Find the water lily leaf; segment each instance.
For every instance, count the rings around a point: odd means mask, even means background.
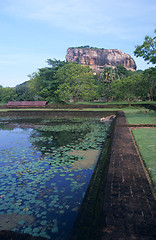
[[[64,213],[64,210],[60,210],[59,213],[62,214]]]
[[[21,220],[17,223],[20,225],[24,225],[25,224],[25,220]]]
[[[26,233],[31,234],[32,232],[32,228],[30,227],[28,227],[24,229],[24,233]]]
[[[57,233],[58,231],[58,227],[56,226],[54,226],[51,231],[53,233]]]
[[[10,137],[10,132],[3,151],[0,147],[0,163],[1,167],[0,182],[0,214],[9,213],[8,216],[14,214],[21,217],[17,220],[18,226],[15,230],[19,232],[21,227],[23,232],[28,233],[34,236],[38,236],[53,239],[53,237],[61,226],[66,225],[68,230],[71,224],[69,217],[60,220],[60,216],[66,211],[68,216],[70,216],[72,209],[76,209],[76,201],[81,202],[84,194],[84,189],[86,189],[92,175],[94,167],[92,166],[87,169],[80,168],[87,157],[68,154],[73,151],[89,151],[93,149],[101,149],[101,145],[106,137],[104,125],[99,124],[95,121],[85,120],[69,120],[33,119],[31,123],[31,132],[28,128],[23,131],[19,126],[20,135],[18,132],[11,134],[15,136],[15,140]],[[3,144],[4,139],[3,135],[0,135],[0,140]],[[34,218],[30,223],[26,222],[28,218]],[[46,230],[51,233],[51,235],[46,234]],[[75,162],[78,164],[76,168]]]

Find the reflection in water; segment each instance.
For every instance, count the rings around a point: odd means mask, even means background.
[[[92,149],[90,150],[86,150],[80,151],[82,150],[73,151],[69,153],[70,155],[83,156],[84,158],[82,162],[82,160],[78,160],[74,162],[71,168],[73,170],[80,169],[78,168],[84,169],[88,169],[92,167],[93,166],[95,166],[96,162],[97,162],[100,151],[101,150]]]
[[[109,126],[100,123],[96,120],[45,120],[35,119],[31,120],[21,119],[6,119],[0,122],[0,207],[0,230],[4,229],[24,233],[28,233],[34,236],[38,236],[55,239],[68,239],[70,232],[86,190],[92,175],[98,154],[104,141]]]

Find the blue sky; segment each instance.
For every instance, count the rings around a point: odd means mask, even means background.
[[[35,72],[39,68],[47,66],[46,60],[50,58],[65,60],[66,51],[68,47],[87,45],[95,47],[110,49],[118,49],[130,55],[135,59],[138,69],[144,69],[150,67],[142,58],[135,58],[133,54],[136,45],[143,43],[145,35],[154,36],[154,30],[156,27],[156,0],[95,0],[32,0],[0,0],[0,84],[4,87],[13,87],[29,79],[27,75]]]

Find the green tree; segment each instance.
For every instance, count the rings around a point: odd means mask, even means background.
[[[97,98],[100,99],[100,98],[103,99],[104,98],[105,84],[103,80],[103,79],[100,74],[96,74],[95,76],[94,74],[95,86],[96,84]]]
[[[46,100],[47,102],[56,101],[57,96],[55,93],[60,83],[56,77],[56,73],[58,69],[62,67],[66,64],[68,64],[64,61],[62,61],[54,59],[55,60],[48,59],[47,62],[49,66],[50,67],[41,68],[37,71],[39,72],[35,72],[31,75],[29,75],[30,79],[29,82],[29,86],[31,91],[34,96],[34,99],[37,100]]]
[[[111,84],[114,88],[114,84],[111,83],[118,79],[122,79],[129,76],[133,75],[133,72],[128,70],[123,66],[118,64],[116,68],[109,67],[105,67],[101,75],[96,76],[96,82],[98,89],[98,93],[100,96],[101,97],[107,99],[107,101],[112,101],[113,97],[112,89]]]
[[[28,81],[28,85],[31,93],[33,97],[33,100],[43,100],[41,96],[41,91],[44,87],[43,80],[40,76],[38,72],[34,72],[33,74],[29,75],[30,80]]]
[[[121,79],[118,79],[114,80],[111,84],[110,89],[111,87],[111,91],[112,97],[116,100],[123,100],[124,98],[124,94],[122,90],[123,82]]]
[[[0,101],[4,103],[7,103],[8,101],[12,101],[16,100],[16,95],[17,97],[15,89],[10,87],[4,87],[6,88],[0,87]]]
[[[130,76],[129,76],[123,79],[118,79],[112,82],[111,84],[111,88],[112,94],[116,100],[126,100],[129,104],[130,105],[132,101],[133,100],[138,99],[142,99],[145,97],[146,93],[145,82],[143,79],[141,74],[137,73]]]
[[[33,100],[33,96],[31,92],[27,82],[25,82],[21,84],[16,86],[15,88],[16,96],[16,101],[29,101]]]
[[[117,73],[116,68],[109,67],[105,67],[102,74],[102,79],[103,77],[104,82],[110,83],[112,81],[118,78],[118,77]]]
[[[129,76],[131,76],[136,72],[130,71],[132,70],[127,70],[124,66],[120,65],[117,65],[116,69],[116,73],[117,79],[122,79]]]
[[[134,50],[134,55],[137,57],[143,57],[143,59],[149,63],[156,64],[156,37],[155,35],[152,39],[152,37],[146,36],[142,45],[137,45],[135,51]],[[156,35],[156,28],[154,32]]]
[[[116,68],[109,67],[105,67],[102,73],[99,78],[98,85],[99,92],[101,92],[101,97],[106,99],[108,101],[110,100],[112,95],[111,94],[111,90],[110,86],[111,82],[118,78],[118,73]]]
[[[88,66],[82,66],[75,62],[75,63],[70,62],[64,66],[57,71],[56,76],[60,84],[57,91],[56,92],[61,100],[65,101],[68,100],[72,100],[75,102],[79,100],[90,100],[95,99],[96,95],[97,95],[96,91],[96,87],[92,71],[91,70]]]
[[[156,99],[156,66],[155,68],[151,68],[144,70],[143,74],[143,78],[145,85],[146,95],[150,101],[152,101]]]

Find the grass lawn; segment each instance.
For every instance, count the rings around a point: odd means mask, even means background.
[[[0,111],[53,111],[57,110],[58,111],[63,109],[50,109],[46,108],[48,109],[44,108],[20,108],[22,109],[18,108],[20,109],[16,108],[18,109],[0,109]]]
[[[133,129],[133,134],[135,138],[136,142],[142,157],[144,161],[146,167],[152,179],[154,187],[155,187],[156,190],[156,128],[136,128],[138,129]]]
[[[142,108],[126,108],[122,110],[124,111],[129,124],[156,124],[156,113],[155,111]]]
[[[153,185],[156,190],[156,128],[152,127],[154,128],[137,128],[132,130],[137,145],[145,165],[153,182]],[[129,124],[156,124],[156,112],[154,111],[149,111],[148,109],[140,108],[126,108],[122,110],[125,112],[125,113],[127,120]]]
[[[123,104],[128,105],[128,102],[126,101],[117,101],[107,102],[103,102],[97,101],[99,102],[79,102],[73,103],[75,102],[71,102],[67,103],[70,105],[71,104],[85,104],[83,105],[87,104],[90,105],[88,104],[95,105],[118,105]],[[140,102],[141,101],[137,102],[131,102],[132,106],[134,104],[156,104],[156,101],[148,102],[150,101],[146,101]]]
[[[83,111],[124,111],[128,122],[130,124],[156,124],[156,112],[152,110],[144,109],[146,108],[136,107],[129,107],[121,108],[116,107],[112,108],[84,108]]]

